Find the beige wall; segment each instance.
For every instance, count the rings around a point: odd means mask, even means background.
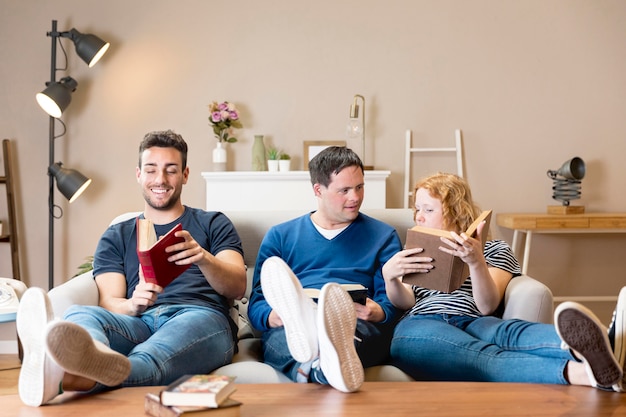
[[[498,212],[524,211],[543,212],[553,202],[546,170],[558,168],[567,159],[579,155],[588,164],[581,201],[589,211],[626,211],[626,196],[623,191],[625,141],[626,75],[626,2],[618,0],[542,0],[422,1],[324,0],[222,1],[192,0],[170,1],[0,0],[0,93],[3,103],[0,119],[0,136],[15,140],[23,279],[31,286],[47,286],[47,209],[48,119],[33,99],[49,77],[51,19],[57,19],[60,31],[72,28],[97,34],[113,43],[109,54],[94,68],[88,69],[65,40],[70,69],[57,76],[71,75],[80,83],[64,119],[68,133],[57,140],[57,160],[92,177],[93,185],[71,207],[56,194],[64,216],[56,222],[56,284],[67,280],[86,256],[91,254],[103,229],[117,213],[142,208],[142,200],[134,178],[137,144],[146,131],[171,128],[184,135],[190,145],[191,179],[183,194],[186,205],[204,206],[205,195],[200,171],[211,170],[211,150],[215,145],[207,119],[207,104],[213,100],[233,100],[242,110],[241,142],[230,146],[231,170],[249,170],[253,134],[266,134],[267,140],[295,156],[294,164],[302,167],[302,140],[342,139],[353,94],[363,94],[367,101],[367,130],[375,167],[393,171],[388,184],[388,207],[402,206],[404,131],[410,128],[423,144],[452,144],[454,128],[462,128],[465,136],[466,172],[480,205]],[[530,274],[550,284],[557,295],[603,295],[615,293],[626,281],[622,274],[626,241],[622,236],[591,235],[584,237],[556,236],[536,238]],[[1,256],[0,275],[11,276],[7,256]],[[450,170],[454,165],[447,161],[424,168]],[[510,232],[494,228],[495,235],[511,240]],[[255,204],[241,194],[241,206]]]

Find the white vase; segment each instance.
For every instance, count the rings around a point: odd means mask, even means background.
[[[285,172],[290,171],[290,166],[291,160],[279,160],[279,171],[281,172]]]
[[[217,142],[216,148],[212,151],[213,171],[226,171],[227,157],[227,151],[224,142]]]
[[[267,161],[268,171],[277,172],[279,169],[279,161],[277,160],[269,160]]]

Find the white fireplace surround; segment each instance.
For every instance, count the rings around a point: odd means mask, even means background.
[[[308,210],[315,210],[317,206],[316,198],[314,197],[308,171],[269,172],[265,171],[229,171],[225,172],[201,172],[206,184],[206,209],[218,211],[239,210],[266,210],[270,209],[285,210],[295,209]],[[369,171],[365,172],[365,197],[362,208],[386,208],[386,179],[390,176],[390,171]]]

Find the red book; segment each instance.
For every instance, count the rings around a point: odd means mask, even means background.
[[[159,239],[157,239],[153,223],[150,220],[137,218],[137,254],[145,281],[157,284],[164,288],[183,272],[189,268],[192,264],[182,265],[167,261],[175,252],[166,253],[164,249],[178,243],[184,242],[184,238],[175,236],[176,232],[182,230],[182,225],[179,223],[163,236]]]

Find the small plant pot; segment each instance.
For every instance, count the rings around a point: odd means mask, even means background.
[[[273,172],[277,172],[279,169],[279,161],[277,160],[268,160],[267,163],[268,167],[268,171]]]
[[[279,171],[281,172],[285,172],[290,171],[291,161],[292,160],[279,160]]]

